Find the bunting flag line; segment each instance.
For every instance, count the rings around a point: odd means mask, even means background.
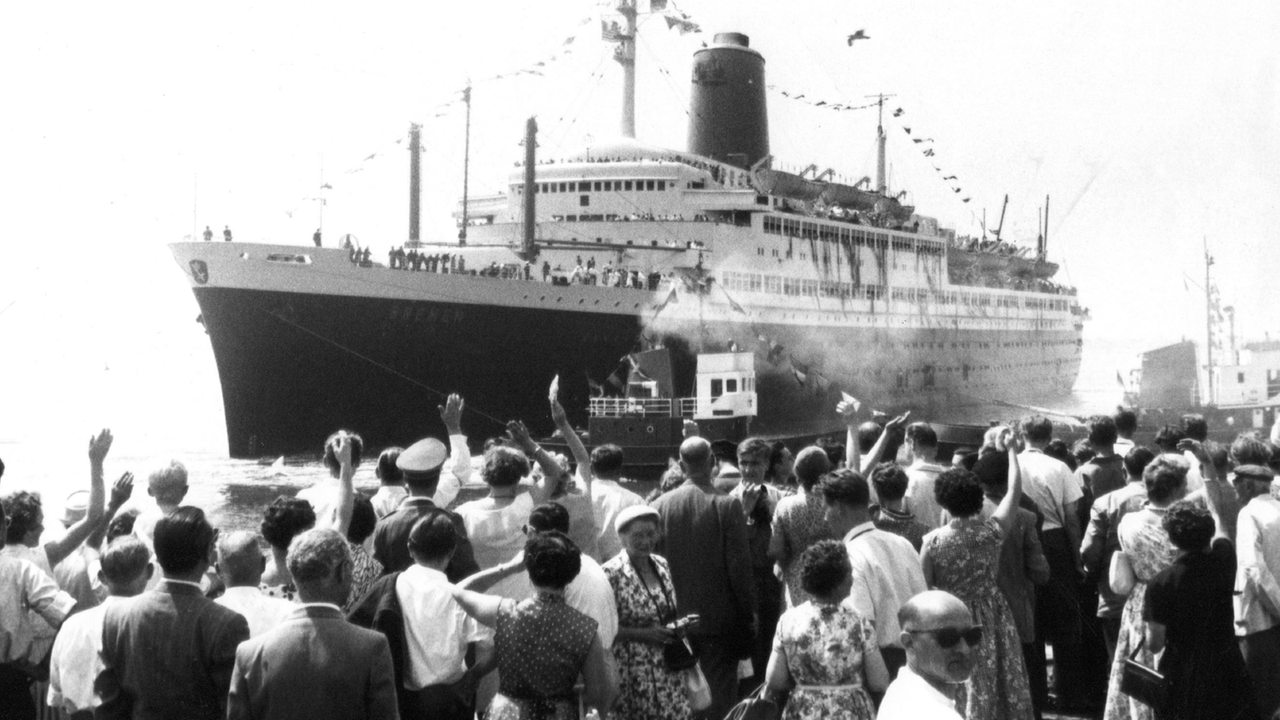
[[[767,85],[767,89],[780,95],[790,100],[801,102],[814,107],[843,112],[864,110],[877,107],[876,103],[857,105],[849,105],[824,99],[809,98],[805,93],[796,93],[781,89],[774,85]]]

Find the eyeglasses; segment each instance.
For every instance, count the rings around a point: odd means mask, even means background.
[[[940,647],[944,649],[950,649],[954,647],[963,639],[970,647],[978,645],[981,641],[983,634],[983,627],[979,625],[964,629],[950,627],[927,630],[905,630],[912,634],[932,634]]]

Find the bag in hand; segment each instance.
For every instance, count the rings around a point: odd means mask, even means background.
[[[766,685],[762,684],[753,692],[734,706],[725,716],[724,720],[779,720],[782,710],[778,703],[769,698],[766,689]]]
[[[1120,688],[1122,693],[1157,710],[1161,710],[1165,706],[1169,691],[1169,680],[1156,669],[1140,663],[1137,659],[1144,645],[1144,637],[1125,661]]]

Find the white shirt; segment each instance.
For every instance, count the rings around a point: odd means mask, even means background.
[[[376,515],[380,519],[396,510],[403,499],[408,496],[407,488],[400,485],[382,485],[372,497],[371,502]]]
[[[466,670],[465,655],[469,643],[486,641],[490,634],[465,612],[453,597],[450,584],[443,572],[415,564],[407,569],[397,578],[395,591],[403,613],[408,660],[403,684],[410,690],[418,690],[431,685],[451,684],[461,679]]]
[[[1250,499],[1238,514],[1236,538],[1237,568],[1234,590],[1235,630],[1239,637],[1260,632],[1280,624],[1280,502],[1267,494]]]
[[[35,610],[24,608],[33,636],[30,653],[32,659],[41,659],[52,647],[58,630]],[[7,544],[0,550],[0,554],[27,560],[40,569],[53,584],[61,590],[54,575],[44,545],[39,545],[34,548],[18,544]],[[72,597],[73,605],[76,600]]]
[[[1043,531],[1064,527],[1064,512],[1067,504],[1077,502],[1083,495],[1081,484],[1064,463],[1048,456],[1038,449],[1030,448],[1017,455],[1022,475],[1023,493],[1034,501],[1044,516]]]
[[[267,596],[256,586],[237,586],[227,588],[223,595],[216,599],[216,602],[244,616],[248,624],[251,638],[269,631],[281,622],[298,606],[294,603],[281,598]]]
[[[489,569],[509,560],[522,550],[527,539],[522,530],[534,506],[530,493],[520,493],[505,507],[496,507],[493,500],[487,497],[461,504],[454,510],[462,519],[472,546],[475,559],[481,570]]]
[[[52,649],[47,704],[69,715],[74,712],[91,710],[101,703],[94,690],[94,682],[104,666],[101,658],[103,627],[106,607],[131,600],[123,597],[109,596],[101,604],[69,617],[62,626]]]
[[[598,531],[597,548],[600,558],[606,560],[613,558],[622,550],[622,545],[614,526],[618,514],[624,509],[632,506],[645,504],[643,499],[637,494],[620,486],[616,480],[595,478],[592,485],[592,497]]]
[[[603,647],[608,653],[617,634],[618,622],[616,603],[612,587],[600,564],[583,552],[579,574],[565,588],[565,600],[567,605],[595,620],[598,624],[597,633]],[[530,597],[534,591],[527,571],[507,577],[494,586],[490,593],[518,600]]]
[[[900,647],[900,626],[897,619],[898,610],[911,597],[928,589],[925,581],[919,556],[910,542],[901,536],[876,529],[871,521],[850,529],[843,540],[849,553],[852,569],[853,585],[847,602],[864,618],[874,622],[879,647]]]
[[[897,677],[889,686],[884,696],[877,715],[877,720],[962,720],[962,716],[955,710],[954,701],[911,670],[910,666],[903,666],[899,671]]]
[[[74,605],[74,598],[60,590],[49,575],[29,560],[7,552],[0,552],[0,662],[25,660],[34,663],[40,661],[53,644],[53,636],[37,639],[37,632],[31,617],[36,616],[52,633],[52,626],[60,624],[67,616]]]
[[[927,526],[931,530],[941,526],[942,507],[937,503],[934,490],[936,478],[947,469],[938,464],[921,460],[917,460],[905,469],[908,479],[908,485],[904,497],[908,508],[917,522]]]

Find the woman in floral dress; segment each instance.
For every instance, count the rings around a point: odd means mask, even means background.
[[[878,648],[873,624],[842,602],[848,595],[852,586],[851,567],[846,548],[837,540],[823,540],[806,550],[798,562],[804,588],[812,599],[786,611],[779,620],[767,672],[768,695],[777,698],[791,691],[783,715],[783,720],[873,720],[876,711],[867,691],[883,693],[889,682],[888,672]]]
[[[805,550],[820,540],[837,538],[824,519],[825,506],[821,494],[814,489],[819,479],[832,468],[825,451],[817,447],[808,447],[800,451],[793,466],[799,485],[798,493],[780,499],[774,512],[768,554],[784,572],[787,607],[795,607],[810,598],[803,590],[799,571],[800,565],[799,558]]]
[[[682,720],[692,715],[678,672],[668,671],[663,662],[663,645],[677,636],[664,625],[676,619],[675,593],[666,559],[651,553],[659,535],[659,515],[652,507],[638,505],[624,509],[616,518],[615,527],[624,549],[602,566],[613,588],[618,614],[619,632],[612,648],[618,669],[620,698],[612,717],[622,720]]]
[[[1119,690],[1124,663],[1145,635],[1144,609],[1147,583],[1175,562],[1177,551],[1163,526],[1163,518],[1168,507],[1186,495],[1186,478],[1190,464],[1180,454],[1165,453],[1156,457],[1142,473],[1147,490],[1148,503],[1142,510],[1124,515],[1117,528],[1120,550],[1113,558],[1112,563],[1128,570],[1112,573],[1112,590],[1128,597],[1123,610],[1115,654],[1113,658],[1105,708],[1105,720],[1155,720],[1156,715],[1151,707],[1128,697]],[[1144,646],[1137,659],[1149,667],[1155,667],[1153,656]]]
[[[1006,428],[996,444],[1008,454],[1008,490],[988,520],[982,518],[983,492],[977,476],[972,472],[961,469],[948,470],[937,478],[934,489],[937,501],[954,519],[925,536],[922,548],[922,568],[929,587],[952,593],[964,601],[985,631],[975,654],[977,661],[969,681],[960,689],[957,703],[967,718],[990,720],[1030,720],[1034,715],[1020,641],[1011,611],[997,581],[1003,538],[1013,527],[1022,489],[1021,476],[1012,432]],[[1003,458],[993,454],[981,459],[975,470],[982,471],[982,464],[1003,464]]]

